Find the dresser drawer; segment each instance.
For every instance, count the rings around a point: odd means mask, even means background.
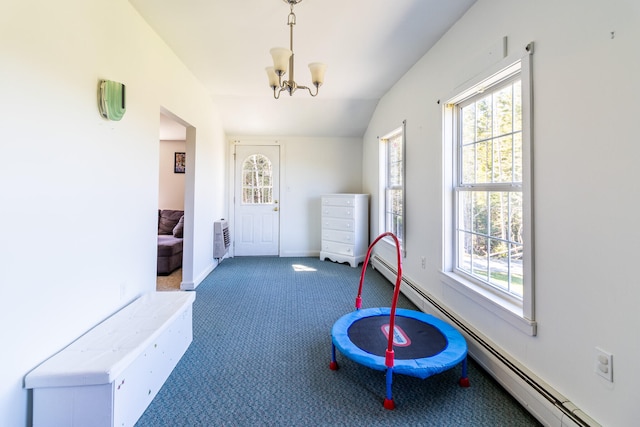
[[[332,218],[322,217],[322,228],[323,232],[327,229],[339,230],[344,231],[353,231],[355,226],[354,220],[346,219]]]
[[[350,256],[354,256],[354,246],[349,244],[327,241],[322,241],[322,251],[327,252],[344,255]]]
[[[322,202],[323,206],[342,206],[351,207],[355,206],[355,199],[352,197],[323,197]]]
[[[355,236],[353,232],[334,230],[326,229],[322,229],[322,240],[328,240],[353,245],[355,241]]]
[[[354,213],[354,209],[350,207],[332,206],[322,206],[322,217],[349,218],[353,218],[355,217]]]

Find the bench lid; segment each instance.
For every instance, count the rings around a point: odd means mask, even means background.
[[[165,327],[169,325],[186,311],[195,299],[195,292],[151,292],[138,298],[87,332],[68,346],[45,361],[25,376],[25,388],[78,386],[85,385],[107,384],[113,382],[163,331]]]

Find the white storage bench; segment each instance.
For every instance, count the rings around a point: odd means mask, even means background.
[[[38,366],[25,377],[25,387],[33,390],[33,423],[34,427],[49,426],[133,426],[153,399],[192,341],[192,306],[196,292],[152,292],[137,299],[89,331],[67,347]]]

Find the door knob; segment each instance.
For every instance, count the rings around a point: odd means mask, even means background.
[[[278,211],[279,210],[278,207],[274,207],[273,210],[274,211]]]

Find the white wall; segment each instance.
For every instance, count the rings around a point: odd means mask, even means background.
[[[610,426],[635,425],[639,419],[637,386],[640,376],[636,367],[640,352],[636,311],[640,295],[635,264],[638,257],[637,196],[640,177],[637,123],[640,65],[637,43],[640,38],[640,3],[634,0],[542,0],[538,1],[480,0],[381,100],[364,138],[364,191],[377,192],[378,136],[395,128],[400,121],[407,118],[407,254],[403,271],[538,375],[598,422]],[[538,336],[530,337],[501,322],[496,316],[473,303],[455,298],[443,290],[439,274],[442,264],[442,110],[437,100],[445,101],[459,86],[490,62],[481,52],[506,35],[511,53],[534,40],[534,183],[536,310]],[[614,354],[614,383],[608,383],[594,373],[594,348],[598,345]],[[427,257],[427,269],[420,268],[420,256]]]
[[[159,191],[158,208],[163,209],[184,210],[185,184],[185,173],[174,173],[175,152],[186,152],[186,141],[176,141],[160,140],[160,147],[159,176]]]
[[[281,146],[280,241],[280,256],[286,257],[301,256],[319,256],[321,243],[320,236],[320,195],[331,193],[358,193],[362,191],[362,140],[357,138],[269,138],[233,137],[231,142],[238,141],[242,144],[277,142]]]
[[[0,367],[0,426],[28,425],[30,393],[23,389],[23,377],[35,366],[140,294],[155,289],[157,214],[158,203],[159,115],[162,106],[196,128],[191,163],[196,190],[192,194],[195,216],[189,227],[194,236],[193,271],[197,279],[211,269],[212,219],[226,215],[226,190],[223,185],[226,165],[226,141],[217,112],[203,88],[125,0],[97,1],[74,0],[46,1],[0,2],[0,94],[0,117],[2,165],[0,169],[1,221],[3,228],[0,250],[2,276],[0,306],[0,341],[4,350]],[[97,112],[98,79],[110,79],[127,84],[127,112],[119,123],[104,120]]]

